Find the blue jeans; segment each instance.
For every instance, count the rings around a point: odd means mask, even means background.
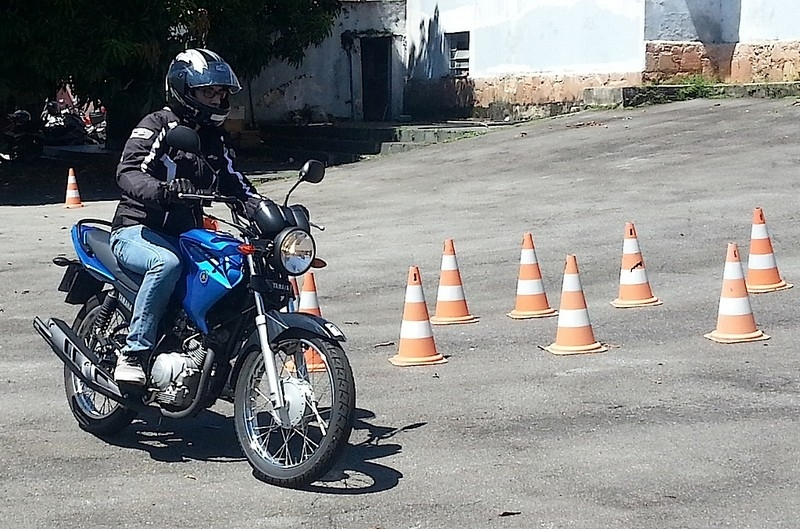
[[[119,228],[112,233],[110,239],[111,249],[121,266],[144,277],[136,297],[126,343],[122,350],[122,354],[137,355],[154,349],[157,336],[158,325],[164,313],[170,298],[182,271],[182,263],[177,248],[177,239],[161,234],[141,225]]]

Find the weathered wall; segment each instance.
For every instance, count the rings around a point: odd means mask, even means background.
[[[444,33],[470,31],[470,78],[480,78],[529,73],[611,73],[640,70],[643,65],[643,30],[644,8],[643,0],[529,0],[522,2],[515,0],[408,0],[407,11],[408,28],[409,76],[413,78],[437,78],[447,74],[447,55],[444,46]]]
[[[774,82],[791,82],[800,81],[800,41],[778,41],[765,43],[717,45],[698,42],[647,42],[647,62],[642,81],[649,82],[675,82],[694,75],[700,75],[709,80],[731,83]]]
[[[257,121],[347,119],[363,119],[360,36],[391,35],[393,39],[391,117],[396,118],[405,112],[414,117],[463,117],[477,115],[524,117],[541,114],[541,105],[561,105],[566,108],[581,101],[584,88],[638,85],[644,82],[670,82],[696,74],[726,82],[796,81],[800,70],[800,5],[799,0],[436,0],[344,0],[345,8],[325,44],[308,52],[308,58],[298,70],[283,64],[272,65],[252,85]],[[449,51],[445,49],[445,33],[470,32],[470,70],[468,79],[449,78]],[[354,36],[352,47],[343,46],[343,36]],[[243,106],[247,95],[241,95],[235,101]]]
[[[643,80],[656,82],[673,81],[694,75],[701,75],[707,79],[730,83],[797,81],[800,68],[800,27],[797,23],[800,7],[796,0],[647,0],[647,10],[645,34],[649,41],[646,50],[646,62]]]
[[[298,69],[282,62],[270,64],[261,76],[251,83],[255,121],[308,121],[317,122],[333,119],[359,120],[363,117],[361,75],[360,36],[392,36],[394,40],[392,63],[392,118],[401,114],[405,69],[404,33],[406,26],[404,0],[377,1],[373,0],[350,1],[344,0],[342,12],[333,27],[332,34],[321,46],[307,50],[306,59]],[[235,105],[248,105],[245,89],[234,101]],[[343,35],[355,37],[348,51],[343,45]]]
[[[409,0],[407,8],[409,84],[406,91],[406,109],[412,114],[426,106],[435,106],[431,98],[439,98],[445,108],[454,101],[472,101],[479,112],[498,105],[505,108],[503,114],[521,117],[538,112],[537,105],[579,101],[585,86],[616,86],[640,81],[644,63],[644,0],[459,0]],[[448,78],[448,56],[444,39],[445,33],[470,32],[470,78],[473,82],[471,94],[447,92],[452,83]]]
[[[800,41],[800,3],[796,0],[741,0],[741,12],[740,43],[755,43],[766,40],[791,41]]]
[[[651,41],[699,41],[707,44],[734,43],[739,41],[739,35],[742,0],[645,0],[645,39]]]

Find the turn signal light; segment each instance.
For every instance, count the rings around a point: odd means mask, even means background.
[[[256,248],[254,245],[250,244],[240,244],[237,248],[238,252],[244,255],[254,255],[256,252]]]

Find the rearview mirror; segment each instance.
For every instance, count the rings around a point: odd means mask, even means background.
[[[186,126],[180,125],[170,129],[166,136],[166,141],[169,146],[179,150],[194,154],[200,154],[201,152],[200,138],[196,131]]]
[[[323,163],[317,160],[312,159],[307,161],[299,171],[299,177],[300,181],[308,182],[314,184],[321,182],[323,180],[325,172],[325,167]]]

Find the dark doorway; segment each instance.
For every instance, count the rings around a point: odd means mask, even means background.
[[[361,38],[361,56],[363,105],[364,121],[385,121],[391,119],[391,88],[390,90],[392,37],[381,37]]]

